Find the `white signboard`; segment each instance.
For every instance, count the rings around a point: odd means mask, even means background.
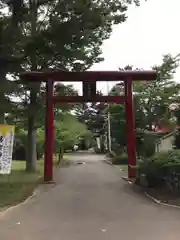
[[[13,148],[14,136],[14,131],[15,127],[12,125],[0,124],[0,174],[9,174],[11,173],[12,159]]]

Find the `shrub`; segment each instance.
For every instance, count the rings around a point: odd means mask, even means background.
[[[115,154],[112,150],[110,153],[109,151],[106,155],[107,158],[112,158],[116,156],[116,152]]]
[[[164,185],[165,185],[171,190],[176,193],[180,192],[180,150],[171,150],[171,151],[159,153],[156,154],[152,157],[148,159],[139,160],[138,162],[137,169],[138,169],[137,173],[137,177],[138,183],[140,183],[142,177],[144,178],[145,177],[147,181],[147,187],[160,187]]]
[[[25,161],[26,159],[26,146],[23,144],[22,144],[18,146],[16,145],[13,149],[13,154],[12,159],[15,160]],[[43,155],[43,146],[39,144],[37,144],[37,160],[41,159]]]
[[[122,153],[121,155],[118,155],[112,158],[112,163],[115,165],[124,165],[128,164],[128,157],[126,153]]]
[[[178,128],[177,127],[174,141],[175,149],[180,149],[180,129]],[[179,108],[177,109],[176,109],[174,113],[177,121],[177,126],[180,126],[180,108]]]
[[[24,130],[17,129],[16,134],[15,132],[15,137],[13,151],[13,160],[20,160],[24,161],[26,160],[26,156],[27,132],[23,131]],[[38,159],[42,158],[44,150],[44,131],[39,131],[41,130],[37,129],[37,140],[36,145],[37,155],[37,159]]]
[[[155,146],[157,139],[158,139],[164,135],[163,133],[158,133],[154,132],[144,131],[140,129],[136,129],[136,145],[137,155],[139,156],[148,158],[154,155],[155,153]]]

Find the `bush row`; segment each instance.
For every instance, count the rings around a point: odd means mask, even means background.
[[[120,153],[122,154],[113,157],[112,159],[112,163],[115,165],[124,165],[128,164],[128,157],[126,153]]]
[[[165,187],[172,191],[173,192],[179,195],[180,193],[180,150],[170,150],[172,151],[158,153],[148,158],[138,159],[137,166],[136,165],[137,173],[137,178],[136,183],[140,185],[145,188],[158,188]],[[112,157],[112,163],[116,165],[119,165],[128,164],[128,158],[126,153],[122,153],[122,154]]]
[[[137,183],[144,187],[151,188],[153,188],[165,186],[169,188],[172,191],[179,194],[180,192],[180,150],[173,150],[166,152],[158,153],[151,157],[147,159],[144,159],[138,160],[137,169]]]

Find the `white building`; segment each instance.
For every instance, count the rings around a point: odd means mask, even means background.
[[[173,144],[175,136],[175,134],[176,133],[172,132],[168,134],[159,139],[157,143],[156,144],[156,152],[161,152],[168,151],[173,149]]]

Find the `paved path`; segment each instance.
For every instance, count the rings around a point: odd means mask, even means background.
[[[0,221],[0,239],[5,240],[94,240],[162,240],[180,240],[180,210],[160,206],[153,203],[144,197],[139,195],[131,190],[130,186],[120,178],[120,172],[113,167],[103,162],[103,157],[96,155],[87,155],[83,154],[80,156],[73,157],[73,160],[82,160],[87,163],[84,165],[74,165],[60,170],[56,187],[50,188],[20,207],[16,208],[5,215]]]

